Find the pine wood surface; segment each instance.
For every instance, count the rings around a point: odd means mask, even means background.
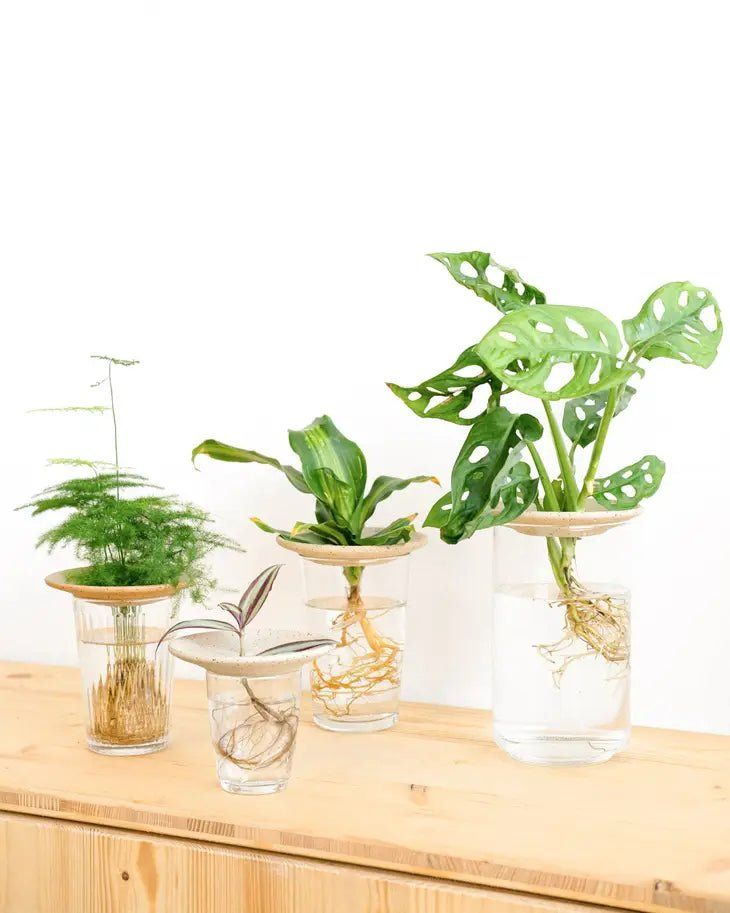
[[[299,857],[228,848],[193,840],[156,836],[0,812],[0,913],[225,913],[441,913],[586,913],[583,905],[516,893],[335,863],[323,863]]]
[[[635,729],[630,749],[606,765],[580,768],[535,768],[514,763],[489,740],[488,714],[483,711],[405,703],[398,726],[389,732],[366,735],[329,734],[314,727],[305,708],[291,785],[281,795],[233,798],[218,788],[209,736],[203,682],[177,681],[171,748],[158,754],[136,758],[103,758],[86,750],[81,716],[79,670],[0,662],[0,808],[11,812],[187,839],[389,871],[638,910],[679,910],[730,913],[730,737],[652,729]]]

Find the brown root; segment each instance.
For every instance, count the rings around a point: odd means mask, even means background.
[[[311,688],[313,700],[322,704],[331,716],[342,717],[350,715],[358,702],[371,698],[379,692],[397,689],[400,685],[400,674],[402,658],[402,647],[396,641],[379,633],[373,622],[378,617],[373,612],[369,613],[360,595],[359,586],[352,586],[348,593],[347,608],[334,620],[333,629],[339,631],[340,643],[334,654],[336,661],[333,667],[343,669],[339,673],[323,667],[321,660],[313,661]],[[349,656],[343,663],[342,658],[348,650]],[[329,663],[329,657],[324,657],[324,663]]]
[[[252,710],[244,719],[222,735],[214,745],[219,756],[243,770],[252,771],[288,763],[293,753],[299,717],[295,699],[272,707],[254,695],[247,681],[243,679],[243,684],[250,696]],[[214,720],[217,714],[213,711]]]
[[[165,683],[160,680],[157,664],[139,656],[117,656],[108,660],[105,675],[89,690],[89,734],[95,740],[101,743],[131,746],[159,740],[164,737],[168,729],[169,709]]]
[[[591,591],[571,580],[569,591],[550,604],[565,610],[565,622],[563,637],[555,643],[537,645],[538,652],[551,663],[557,666],[553,673],[555,684],[559,687],[567,668],[577,660],[589,657],[601,657],[616,668],[616,678],[628,672],[630,657],[630,632],[628,607],[625,600],[619,596]]]

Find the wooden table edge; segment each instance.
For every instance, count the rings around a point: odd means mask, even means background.
[[[689,895],[675,888],[671,883],[658,882],[653,885],[653,902],[627,896],[620,898],[608,896],[596,889],[590,890],[591,879],[584,879],[582,889],[569,890],[540,884],[541,873],[522,868],[511,867],[513,878],[500,877],[494,870],[505,869],[506,865],[422,852],[399,846],[399,851],[407,858],[399,862],[373,854],[378,845],[352,843],[353,853],[328,850],[328,840],[292,832],[284,833],[196,819],[196,831],[190,832],[189,819],[168,814],[154,813],[154,825],[150,826],[150,811],[144,811],[145,825],[135,816],[134,809],[126,804],[108,805],[61,798],[50,794],[7,790],[0,782],[0,810],[25,816],[64,820],[84,825],[106,827],[145,836],[163,836],[195,840],[217,846],[290,856],[329,863],[338,863],[385,872],[393,872],[537,897],[546,900],[561,900],[590,905],[594,909],[603,907],[647,913],[667,913],[668,909],[690,913],[730,913],[730,902],[721,897]],[[616,884],[628,892],[645,892],[647,887]]]

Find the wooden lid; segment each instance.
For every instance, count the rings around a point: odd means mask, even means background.
[[[45,583],[50,587],[72,594],[75,598],[93,601],[115,603],[128,603],[145,602],[170,597],[185,588],[186,584],[182,583],[176,586],[165,584],[130,586],[93,586],[74,583],[67,578],[69,574],[86,568],[72,568],[52,573],[45,578]]]
[[[379,563],[405,556],[427,544],[428,540],[425,534],[416,532],[409,541],[387,546],[376,545],[342,546],[327,544],[320,545],[297,542],[278,537],[276,541],[283,548],[297,553],[302,557],[319,563],[340,566],[356,566],[369,563]]]

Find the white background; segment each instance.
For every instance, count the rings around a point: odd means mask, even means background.
[[[49,456],[110,457],[109,428],[104,418],[26,415],[27,408],[98,401],[87,387],[100,373],[88,355],[98,351],[143,361],[119,377],[123,461],[205,507],[249,549],[245,557],[220,557],[215,567],[224,583],[238,588],[261,567],[280,558],[273,541],[246,521],[252,513],[284,526],[309,516],[308,502],[271,469],[203,461],[197,474],[188,460],[191,447],[208,435],[285,458],[287,432],[325,411],[364,448],[375,474],[434,473],[447,480],[464,429],[414,417],[383,385],[387,379],[413,384],[444,368],[491,326],[496,314],[423,255],[430,250],[487,249],[548,293],[551,302],[599,307],[616,320],[633,315],[654,286],[682,278],[711,287],[722,304],[728,302],[727,56],[721,4],[695,3],[389,3],[49,2],[7,0],[0,15],[0,287],[5,314],[2,358],[3,482],[0,508],[3,624],[0,657],[74,663],[71,599],[44,587],[43,575],[74,563],[73,555],[35,552],[32,545],[45,524],[10,509],[60,475],[43,464]],[[668,461],[666,481],[632,534],[611,533],[610,552],[626,561],[635,599],[634,715],[637,722],[730,732],[727,417],[730,356],[726,346],[710,372],[665,361],[652,364],[631,410],[614,426],[603,465],[608,472],[653,451]],[[409,698],[488,706],[490,535],[482,534],[456,548],[435,542],[414,560],[406,693]],[[269,623],[300,621],[299,570],[291,563],[267,609]],[[428,507],[435,493],[424,486],[395,496],[380,516],[385,519]]]

